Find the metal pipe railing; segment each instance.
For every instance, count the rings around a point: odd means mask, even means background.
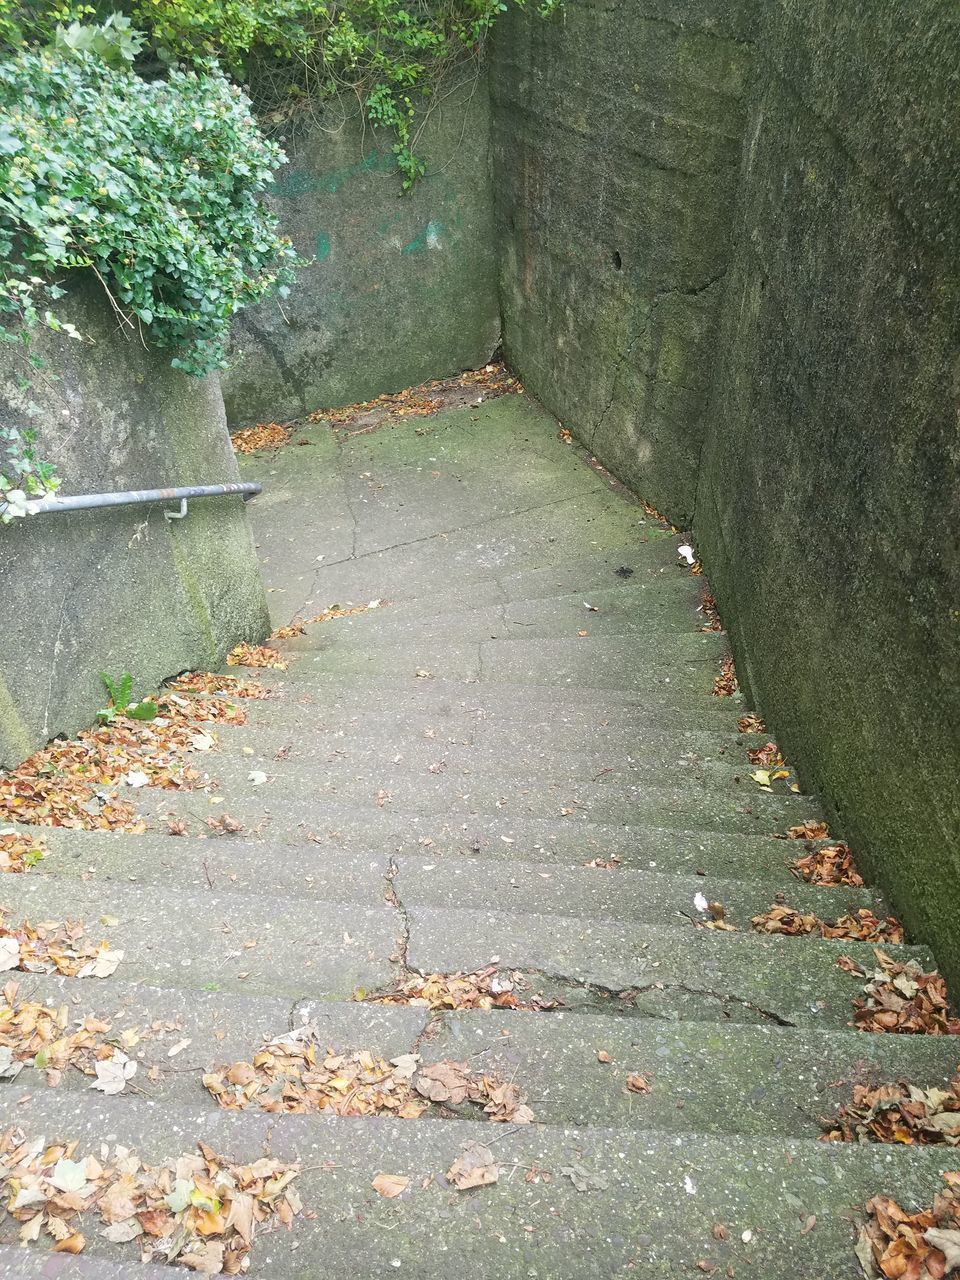
[[[179,512],[164,513],[174,518],[182,518],[186,513],[188,499],[240,495],[247,501],[262,492],[262,484],[251,482],[229,484],[189,486],[75,495],[53,495],[49,497],[28,500],[26,504],[27,515],[51,514],[63,512],[106,508],[129,505],[143,505],[166,501],[177,501],[181,504]],[[6,504],[0,504],[0,516],[6,509]]]

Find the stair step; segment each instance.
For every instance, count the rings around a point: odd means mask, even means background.
[[[560,596],[583,594],[621,585],[657,584],[672,587],[679,581],[686,582],[690,579],[679,564],[676,548],[684,539],[679,536],[665,535],[659,529],[649,531],[647,543],[635,538],[616,548],[585,556],[574,556],[564,560],[544,555],[541,563],[520,571],[499,569],[495,566],[480,571],[480,575],[445,583],[439,575],[422,586],[406,584],[401,596],[387,583],[381,596],[362,592],[351,599],[331,595],[327,572],[320,565],[313,601],[318,611],[333,604],[366,604],[373,598],[395,600],[399,607],[420,609],[425,617],[435,613],[448,613],[509,602],[528,602]]]
[[[271,728],[225,727],[216,730],[220,748],[205,759],[207,770],[215,773],[222,758],[272,772],[281,760],[285,767],[300,771],[325,769],[341,775],[346,771],[393,766],[415,774],[441,766],[449,777],[501,772],[507,758],[516,774],[525,778],[542,777],[546,783],[561,777],[618,784],[663,778],[732,786],[735,779],[745,780],[754,767],[747,759],[746,747],[728,735],[686,734],[636,737],[631,747],[624,742],[602,751],[546,749],[543,739],[530,734],[522,744],[511,734],[487,729],[484,721],[463,735],[438,733],[436,723],[425,722],[417,731],[396,720],[387,726],[378,719],[371,728],[348,723],[311,734]]]
[[[316,643],[295,658],[287,674],[289,681],[321,683],[395,679],[477,680],[482,685],[524,685],[528,687],[572,687],[578,689],[607,689],[625,693],[659,690],[678,695],[679,700],[710,697],[727,639],[720,633],[690,633],[659,650],[639,660],[632,638],[625,644],[623,636],[599,640],[578,637],[555,639],[491,639],[480,643],[446,642],[414,634],[407,642],[349,647],[333,640]],[[417,671],[431,674],[418,677]]]
[[[429,849],[418,855],[396,855],[394,865],[399,869],[391,883],[406,908],[424,907],[490,911],[587,918],[636,920],[689,930],[694,922],[711,918],[694,905],[698,896],[723,904],[727,921],[749,932],[753,916],[768,911],[779,893],[796,909],[834,919],[845,912],[866,906],[882,917],[887,912],[875,890],[846,888],[833,895],[816,886],[799,884],[785,869],[777,880],[744,880],[721,878],[712,873],[705,876],[672,874],[649,870],[553,867],[528,862],[486,861],[481,856],[468,861],[432,860]]]
[[[671,653],[680,641],[699,634],[705,621],[694,581],[681,578],[675,581],[659,581],[514,602],[499,601],[481,606],[472,603],[465,609],[447,612],[424,611],[422,599],[390,601],[389,606],[358,615],[342,617],[310,627],[306,635],[285,643],[292,653],[321,642],[348,639],[351,643],[383,645],[404,637],[419,638],[436,635],[446,638],[484,640],[494,637],[521,638],[577,636],[582,629],[592,638],[630,636],[652,642]]]
[[[124,981],[201,990],[213,983],[226,990],[288,995],[292,1000],[309,995],[319,999],[349,998],[357,988],[376,989],[392,981],[400,922],[397,911],[388,905],[284,895],[272,889],[269,863],[264,864],[262,891],[255,895],[154,883],[135,883],[98,878],[68,880],[54,875],[25,875],[5,877],[3,900],[9,919],[36,921],[70,918],[83,921],[92,940],[106,939],[112,948],[125,952],[116,976]],[[75,980],[79,993],[98,979]]]
[[[383,810],[331,805],[314,828],[302,828],[290,833],[286,846],[309,845],[328,852],[368,855],[414,853],[428,859],[525,861],[549,866],[577,866],[596,858],[618,860],[624,868],[694,874],[707,870],[713,875],[742,880],[781,880],[790,860],[804,849],[802,844],[774,839],[769,836],[583,823],[575,827],[560,821],[489,816],[451,822],[442,815],[424,815],[387,808]],[[120,843],[116,858],[124,856],[123,850],[137,840],[165,841],[155,846],[160,857],[178,857],[179,839],[172,842],[172,854],[166,852],[170,836],[160,833],[145,837],[49,828],[27,828],[54,850],[83,861],[90,856],[88,850]],[[265,839],[248,833],[223,842],[229,848],[264,849]],[[188,815],[188,824],[204,837],[211,833],[198,815]],[[825,901],[845,891],[824,889]],[[284,842],[271,835],[270,847],[284,847]],[[207,840],[204,847],[220,847],[221,841]]]
[[[385,787],[401,796],[405,787],[425,786],[462,795],[479,791],[497,795],[557,796],[557,810],[564,802],[562,796],[572,796],[584,806],[636,804],[650,790],[695,798],[715,794],[719,805],[731,795],[740,805],[785,815],[814,805],[810,798],[787,790],[765,791],[750,778],[752,766],[744,753],[731,762],[676,758],[640,760],[613,769],[609,756],[583,760],[577,770],[575,753],[563,761],[527,759],[495,741],[459,749],[445,749],[429,739],[416,754],[408,754],[406,739],[384,737],[357,757],[347,750],[292,752],[278,757],[266,749],[259,772],[269,774],[259,788],[298,787],[315,794],[333,787],[356,787],[361,796]],[[252,748],[229,751],[211,751],[197,760],[206,776],[218,783],[214,791],[250,792],[249,775],[261,744],[259,732],[247,736]]]
[[[859,983],[836,966],[844,952],[868,967],[875,961],[871,944],[773,937],[690,928],[686,937],[671,925],[570,915],[558,919],[544,914],[439,907],[406,903],[408,964],[421,972],[474,971],[490,963],[536,972],[560,991],[569,1007],[592,1008],[598,987],[613,992],[642,987],[634,1007],[643,1015],[709,1021],[722,1017],[741,1022],[771,1021],[800,1026],[848,1026]],[[223,989],[326,999],[347,998],[358,988],[378,990],[393,981],[403,918],[393,907],[270,892],[270,913],[264,913],[262,896],[92,877],[69,881],[69,915],[123,951],[123,980],[200,989],[215,981]],[[9,877],[4,899],[11,918],[41,920],[63,917],[67,881],[55,875]],[[886,946],[890,954],[916,958],[928,968],[934,964],[925,948]]]
[[[517,1082],[540,1124],[615,1127],[627,1130],[816,1138],[822,1118],[833,1117],[856,1083],[912,1080],[926,1087],[947,1085],[956,1072],[956,1050],[945,1037],[874,1036],[850,1030],[819,1031],[727,1023],[677,1023],[618,1016],[613,1012],[431,1011],[423,1007],[350,1002],[291,1001],[279,997],[152,987],[121,982],[82,985],[47,975],[29,976],[29,999],[57,1006],[67,1003],[71,1021],[93,1016],[110,1023],[112,1037],[127,1029],[145,1034],[129,1053],[138,1060],[137,1088],[154,1103],[215,1107],[202,1084],[203,1073],[251,1058],[262,1043],[309,1023],[317,1028],[321,1043],[335,1052],[371,1051],[387,1060],[416,1049],[425,1064],[448,1060],[469,1062],[477,1072]],[[17,1094],[46,1088],[44,1078],[28,1064],[17,1078]],[[90,1088],[89,1076],[67,1071],[57,1089],[80,1093]],[[626,1090],[626,1076],[636,1073],[649,1077],[649,1092],[639,1095]],[[190,1042],[171,1059],[168,1050],[186,1040]],[[148,1031],[157,1023],[168,1024],[162,1035]]]
[[[686,779],[671,785],[640,784],[621,789],[621,794],[601,783],[561,780],[547,789],[535,778],[527,782],[507,774],[458,778],[426,773],[414,776],[397,770],[373,768],[342,777],[285,769],[280,761],[268,782],[258,786],[248,780],[249,766],[225,758],[210,762],[209,771],[220,787],[188,792],[166,791],[141,792],[136,803],[143,814],[176,814],[205,820],[213,806],[228,812],[251,830],[267,819],[271,838],[287,838],[303,824],[313,827],[323,823],[330,803],[387,808],[388,804],[425,814],[461,815],[464,822],[501,812],[520,818],[551,818],[577,826],[592,820],[612,824],[649,824],[769,835],[818,814],[810,797],[765,793],[750,782],[750,789],[698,786]]]
[[[839,968],[836,960],[845,953],[870,970],[876,963],[871,943],[756,935],[751,932],[724,933],[692,927],[682,940],[675,928],[627,920],[563,917],[561,922],[546,914],[443,908],[406,904],[409,964],[421,973],[474,971],[492,963],[538,974],[542,981],[555,986],[570,1007],[591,1007],[599,989],[609,992],[640,991],[633,1004],[638,1014],[675,1020],[757,1022],[804,1027],[845,1027],[851,1024],[853,999],[861,992],[862,982]],[[902,959],[914,957],[929,970],[935,963],[926,948],[883,946],[885,951]]]
[[[354,556],[332,563],[328,560],[320,564],[312,596],[334,601],[428,594],[437,582],[464,582],[471,578],[513,576],[529,570],[553,569],[568,560],[612,553],[611,560],[638,546],[647,528],[642,510],[600,487],[577,495],[545,500],[525,510],[465,522],[449,529],[449,521],[458,517],[448,508],[442,519],[448,526],[444,532],[420,532],[427,527],[407,518],[400,543],[382,548],[384,531],[374,522],[371,529],[358,538]],[[325,549],[306,545],[298,547],[298,556],[308,561]]]
[[[740,697],[686,696],[676,682],[651,687],[643,692],[564,687],[551,689],[540,686],[482,684],[476,680],[450,681],[441,679],[369,677],[365,680],[332,680],[319,670],[298,669],[296,663],[286,672],[245,672],[234,667],[229,674],[252,676],[273,695],[268,700],[241,700],[250,724],[298,724],[307,727],[319,716],[338,721],[354,714],[409,715],[417,719],[444,716],[452,723],[482,720],[516,727],[517,731],[537,732],[541,726],[632,734],[655,728],[665,731],[703,730],[736,732],[736,719],[744,713]]]
[[[388,877],[405,905],[518,911],[606,919],[617,916],[687,929],[704,914],[693,903],[697,894],[724,904],[729,920],[748,930],[753,915],[768,910],[779,892],[797,909],[832,918],[862,906],[885,915],[883,902],[874,890],[845,888],[834,893],[799,883],[782,866],[777,876],[749,880],[643,870],[572,867],[484,858],[438,859],[430,849],[356,854],[340,850],[334,858],[310,842],[295,846],[237,840],[146,835],[138,837],[63,832],[50,842],[50,853],[29,876],[83,877],[89,880],[165,885],[222,893],[261,894],[267,867],[271,886],[279,895],[381,906]]]
[[[323,1275],[386,1276],[398,1272],[433,1280],[459,1272],[484,1280],[534,1275],[558,1280],[626,1274],[641,1267],[644,1276],[676,1278],[697,1274],[698,1261],[715,1258],[722,1270],[786,1280],[805,1274],[823,1280],[852,1280],[857,1274],[850,1209],[878,1192],[893,1193],[910,1208],[930,1200],[956,1158],[945,1148],[895,1149],[793,1140],[626,1132],[617,1128],[510,1127],[491,1137],[491,1125],[476,1121],[420,1122],[217,1113],[202,1107],[156,1107],[139,1098],[78,1096],[69,1116],[51,1091],[30,1097],[11,1117],[28,1132],[80,1140],[96,1151],[107,1136],[155,1162],[194,1148],[199,1138],[231,1159],[249,1161],[263,1154],[303,1163],[297,1187],[310,1218],[298,1216],[291,1231],[277,1231],[254,1239],[250,1274],[307,1280]],[[455,1191],[443,1177],[468,1141],[490,1142],[502,1172],[497,1184],[470,1194]],[[115,1261],[137,1257],[135,1246],[111,1246],[89,1229],[87,1255]],[[370,1185],[380,1171],[411,1178],[400,1200],[383,1200]],[[576,1167],[601,1180],[583,1193],[560,1171]],[[724,1225],[729,1239],[718,1243],[712,1229]]]

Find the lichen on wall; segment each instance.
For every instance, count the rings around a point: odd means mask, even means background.
[[[308,261],[290,298],[245,310],[233,325],[230,369],[222,380],[230,425],[287,420],[320,408],[352,403],[484,364],[498,345],[500,332],[489,159],[489,109],[486,80],[465,64],[457,70],[465,82],[444,94],[424,120],[418,150],[427,162],[427,173],[404,195],[389,136],[380,136],[358,118],[324,119],[314,126],[303,126],[285,143],[291,161],[278,177],[270,200],[299,253]]]
[[[235,642],[261,639],[268,626],[264,591],[241,498],[194,501],[185,520],[166,522],[161,504],[21,519],[0,528],[0,764],[12,764],[52,736],[88,725],[106,697],[98,672],[131,673],[141,694],[182,669],[218,666]],[[48,334],[39,341],[55,378],[37,377],[34,394],[44,411],[38,421],[41,454],[56,462],[65,480],[63,493],[77,493],[234,482],[240,477],[227,433],[218,378],[193,379],[170,368],[170,352],[147,351],[138,337],[124,338],[97,286],[77,277],[61,309],[86,337],[81,344]],[[0,410],[15,426],[26,422],[9,350],[0,364]]]
[[[707,398],[714,361],[716,320],[723,293],[743,125],[743,100],[751,57],[741,5],[707,5],[691,0],[675,3],[578,0],[549,22],[513,9],[498,26],[491,69],[497,215],[505,353],[526,384],[596,455],[636,491],[682,523],[692,515]]]
[[[714,411],[703,457],[696,512],[697,541],[736,649],[741,678],[809,787],[818,789],[863,866],[884,888],[915,938],[930,943],[953,982],[960,982],[960,792],[960,540],[960,283],[956,255],[960,234],[954,191],[957,169],[956,85],[960,82],[960,14],[931,1],[871,0],[849,6],[782,0],[763,9],[756,82],[750,98],[732,268],[725,305]]]

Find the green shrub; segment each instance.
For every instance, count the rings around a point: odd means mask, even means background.
[[[36,306],[32,291],[54,274],[70,268],[87,268],[97,273],[124,323],[158,346],[177,348],[173,365],[198,376],[224,364],[224,344],[230,319],[237,310],[275,292],[286,293],[296,260],[288,241],[277,234],[275,219],[257,199],[284,158],[278,147],[263,138],[246,97],[216,69],[170,70],[165,79],[148,81],[128,70],[109,68],[95,55],[73,47],[62,53],[24,51],[0,66],[0,308],[16,328]]]
[[[44,42],[55,41],[57,24],[84,23],[119,10],[148,36],[150,56],[167,63],[177,60],[193,65],[216,58],[235,79],[252,82],[257,88],[257,106],[263,117],[280,126],[315,105],[340,94],[350,103],[360,103],[372,123],[393,129],[398,137],[394,149],[407,188],[423,170],[422,163],[415,157],[414,107],[427,104],[452,63],[479,53],[492,26],[508,6],[507,0],[32,0],[0,0],[0,44],[21,39]],[[544,17],[560,8],[564,0],[510,0],[521,8],[529,3]]]

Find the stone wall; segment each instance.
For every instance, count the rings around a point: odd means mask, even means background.
[[[392,135],[375,135],[355,118],[339,121],[331,115],[286,143],[291,162],[279,175],[271,200],[299,253],[311,262],[288,299],[245,310],[233,326],[232,367],[222,380],[230,424],[289,419],[316,409],[351,403],[483,365],[498,345],[500,332],[489,152],[489,104],[486,81],[463,67],[423,122],[417,147],[429,169],[406,196],[392,154]]]
[[[53,736],[89,725],[106,696],[98,672],[133,674],[139,694],[154,689],[163,678],[187,668],[217,668],[236,641],[261,639],[268,628],[265,598],[243,502],[239,497],[192,502],[186,519],[167,523],[162,505],[28,517],[0,528],[0,764],[11,765]],[[238,481],[239,474],[228,436],[217,377],[195,380],[170,368],[170,353],[147,351],[138,338],[122,338],[100,292],[80,283],[62,309],[91,341],[80,344],[47,334],[39,341],[60,381],[37,378],[41,455],[55,461],[65,479],[64,494]],[[8,348],[0,367],[0,413],[12,426],[26,423]]]
[[[741,677],[810,787],[818,787],[864,866],[886,890],[915,937],[931,943],[954,982],[960,982],[960,672],[960,428],[960,220],[958,216],[960,11],[932,0],[771,0],[762,11],[756,79],[750,96],[732,271],[726,299],[715,410],[703,459],[696,513],[697,541],[735,646]]]
[[[724,284],[743,127],[743,98],[751,54],[743,39],[750,26],[737,3],[718,5],[706,0],[576,0],[554,21],[512,9],[498,28],[490,71],[494,111],[495,177],[505,352],[529,389],[633,490],[680,521],[692,515],[706,404],[714,362],[716,321]]]

